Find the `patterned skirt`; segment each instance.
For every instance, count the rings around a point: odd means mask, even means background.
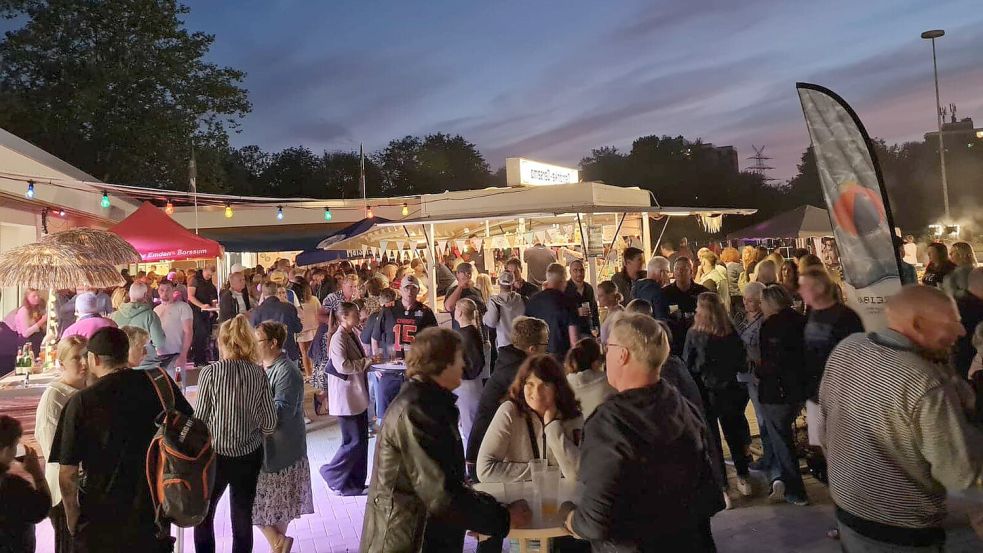
[[[314,513],[310,466],[306,454],[292,465],[278,472],[270,472],[260,471],[252,514],[253,524],[263,526],[271,526],[282,523],[287,523],[304,515]]]

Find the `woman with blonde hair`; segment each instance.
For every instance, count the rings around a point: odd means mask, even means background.
[[[487,302],[492,296],[494,294],[493,283],[490,275],[483,273],[479,273],[475,279],[475,288],[481,293],[483,301]]]
[[[748,245],[741,250],[741,262],[743,269],[738,278],[738,287],[742,295],[746,284],[753,281],[753,277],[758,261],[756,247]]]
[[[198,383],[199,388],[195,416],[206,424],[211,434],[216,466],[215,483],[207,516],[194,530],[195,550],[207,553],[215,552],[214,518],[217,507],[226,488],[230,488],[230,506],[233,540],[232,551],[239,552],[251,551],[253,544],[252,516],[259,474],[263,464],[263,437],[273,434],[276,428],[277,415],[273,397],[265,371],[257,362],[260,358],[256,334],[246,315],[239,314],[220,325],[218,337],[220,361],[204,367],[200,373]]]
[[[717,429],[718,421],[727,442],[737,474],[737,487],[742,496],[751,496],[752,490],[749,480],[749,459],[745,451],[745,445],[749,440],[749,428],[744,413],[749,399],[746,388],[738,381],[738,374],[746,370],[746,352],[744,343],[731,322],[719,296],[711,291],[699,294],[693,325],[687,333],[682,358],[696,381],[702,396],[704,412],[710,435],[716,446],[716,452],[721,452],[720,433]],[[726,474],[722,453],[716,458],[721,474]],[[731,502],[724,488],[727,505]]]
[[[35,343],[36,349],[44,333],[47,320],[46,306],[37,289],[30,288],[24,293],[21,305],[13,314],[13,320],[8,322],[8,326],[18,332],[22,338],[30,339],[37,338]]]
[[[957,267],[943,278],[942,288],[945,292],[956,299],[962,299],[967,295],[969,275],[978,263],[972,246],[966,242],[956,242],[950,247],[949,254],[949,260]]]
[[[302,324],[302,331],[295,336],[301,355],[301,362],[304,375],[309,379],[312,375],[313,366],[309,354],[310,347],[318,327],[318,314],[321,304],[313,294],[311,288],[306,279],[300,277],[291,284],[298,302],[298,314]]]
[[[698,280],[696,281],[710,291],[718,294],[725,309],[729,314],[731,298],[727,270],[724,266],[719,264],[717,255],[708,249],[700,256],[700,265],[702,272],[702,281]]]
[[[480,313],[474,301],[468,298],[461,298],[455,306],[454,317],[460,328],[456,331],[461,335],[464,352],[465,367],[461,385],[453,392],[458,398],[457,404],[460,411],[459,429],[462,436],[463,443],[467,445],[477,411],[482,389],[482,378],[488,378],[489,374],[490,349],[481,327]]]
[[[752,278],[753,281],[761,283],[767,286],[769,285],[778,283],[777,265],[770,259],[766,259],[756,264],[755,272]]]
[[[128,302],[128,291],[125,287],[121,286],[116,288],[113,292],[111,296],[111,304],[114,311],[118,310],[123,304]]]
[[[742,311],[743,305],[741,300],[742,290],[740,279],[743,270],[743,266],[741,262],[741,254],[736,248],[728,246],[724,248],[720,254],[720,261],[723,265],[727,276],[729,295],[730,313],[736,318],[742,315]]]
[[[140,366],[147,354],[146,346],[150,340],[150,335],[145,329],[128,325],[121,328],[127,336],[129,343],[128,366],[132,368]]]
[[[61,369],[61,377],[56,381],[49,384],[42,395],[36,411],[35,437],[45,459],[50,459],[52,446],[61,413],[71,396],[87,386],[88,371],[86,356],[87,339],[78,335],[70,335],[59,341],[57,348],[57,356]],[[69,553],[74,550],[72,537],[69,533],[66,516],[59,485],[59,464],[48,462],[45,468],[45,479],[48,483],[53,507],[50,513],[51,522],[55,536],[55,553]]]

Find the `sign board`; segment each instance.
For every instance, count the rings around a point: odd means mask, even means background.
[[[604,248],[603,229],[602,225],[590,225],[588,228],[588,256],[593,257],[599,257],[603,256]]]
[[[575,169],[548,164],[520,158],[506,158],[506,167],[507,183],[509,187],[524,186],[544,186],[573,183],[579,182],[579,171]]]

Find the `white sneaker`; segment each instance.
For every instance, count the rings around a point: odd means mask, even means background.
[[[737,488],[740,494],[745,497],[749,497],[753,494],[753,490],[751,485],[749,481],[745,478],[740,478],[740,476],[737,480]]]
[[[723,492],[723,496],[725,503],[725,510],[729,510],[733,509],[733,506],[732,501],[729,495],[726,490],[724,491]]]
[[[772,491],[768,497],[769,501],[774,502],[785,502],[785,490],[786,490],[784,482],[780,480],[775,480],[772,484]]]
[[[304,419],[305,425],[308,425],[312,423],[313,421],[309,418],[305,416]]]

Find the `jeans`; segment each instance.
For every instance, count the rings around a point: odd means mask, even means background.
[[[251,453],[240,457],[229,457],[216,454],[216,479],[208,513],[204,521],[194,529],[195,553],[215,553],[214,515],[219,502],[227,487],[230,488],[230,506],[233,538],[232,553],[250,553],[253,547],[252,511],[256,493],[257,483],[263,460],[263,448],[261,447]]]
[[[342,416],[337,417],[342,435],[342,443],[332,460],[319,468],[321,476],[332,490],[343,495],[361,495],[366,485],[369,448],[368,431],[368,418],[367,411],[358,415]]]
[[[704,398],[704,405],[710,437],[715,441],[718,451],[722,451],[720,433],[717,427],[718,420],[728,445],[738,477],[746,477],[749,473],[749,460],[745,453],[745,446],[748,440],[748,424],[744,414],[748,399],[748,395],[744,387],[736,387],[720,390],[706,390]],[[726,474],[722,453],[717,461],[721,464],[721,474]]]
[[[843,523],[838,521],[837,526],[839,530],[841,548],[844,553],[944,553],[945,549],[944,544],[925,546],[904,546],[878,541],[859,534]]]
[[[748,395],[752,404],[758,424],[759,432],[763,451],[762,462],[766,471],[771,467],[766,466],[772,455],[771,451],[770,438],[767,431],[767,428],[763,421],[763,412],[758,397],[758,385],[752,381],[747,383]]]
[[[775,404],[761,404],[763,420],[771,439],[771,456],[766,464],[770,467],[769,477],[771,481],[782,480],[786,486],[787,494],[796,498],[806,498],[804,485],[799,467],[798,459],[795,454],[793,427],[795,418],[801,410],[799,405]]]
[[[383,371],[379,373],[379,381],[376,390],[376,415],[378,419],[382,419],[388,406],[395,398],[398,394],[405,379],[404,373],[399,373]]]
[[[462,437],[462,444],[467,444],[476,415],[483,387],[481,380],[476,378],[472,380],[462,380],[461,385],[453,392],[457,397],[457,405],[460,413],[459,424],[459,430]]]

